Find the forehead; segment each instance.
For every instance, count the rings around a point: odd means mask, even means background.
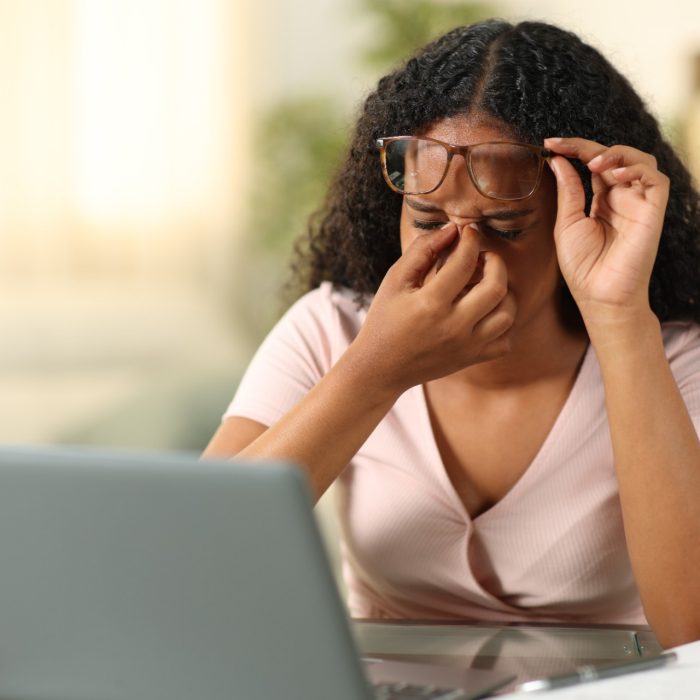
[[[510,141],[517,140],[513,129],[495,119],[479,115],[461,115],[442,119],[421,132],[421,136],[426,136],[456,145],[466,145],[491,141]]]

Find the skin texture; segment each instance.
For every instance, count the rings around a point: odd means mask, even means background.
[[[569,393],[588,342],[592,344],[601,365],[628,550],[646,614],[661,643],[668,646],[700,638],[700,444],[665,357],[659,322],[649,306],[649,281],[659,243],[670,183],[649,154],[626,146],[607,147],[588,139],[547,139],[543,144],[554,152],[539,188],[526,203],[497,203],[476,193],[459,158],[452,165],[446,181],[435,193],[404,199],[400,217],[401,258],[387,272],[370,306],[364,327],[338,363],[289,413],[271,428],[240,418],[229,418],[216,434],[204,455],[279,458],[303,464],[319,497],[335,479],[403,391],[412,386],[423,385],[446,468],[468,511],[476,514],[502,497],[528,466]],[[464,116],[437,121],[427,134],[458,145],[509,137],[507,126]],[[561,317],[559,302],[562,278],[575,301],[586,329],[571,330]],[[575,159],[591,172],[594,196],[589,216],[584,212],[584,192],[580,177],[568,159]],[[509,222],[493,220],[491,209],[520,209],[525,204],[533,211]],[[505,240],[492,230],[517,227],[525,232],[516,240]],[[429,214],[408,205],[411,198],[434,207]],[[533,401],[547,409],[523,418]],[[437,229],[417,228],[415,220],[431,221]],[[499,439],[505,425],[509,426],[509,441]],[[465,440],[463,425],[475,426]]]

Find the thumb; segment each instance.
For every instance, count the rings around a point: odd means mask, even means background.
[[[557,184],[557,217],[554,231],[560,231],[566,229],[572,224],[586,217],[585,212],[585,195],[582,182],[579,175],[571,163],[565,158],[561,156],[554,156],[549,161],[549,165],[555,176]]]
[[[421,287],[428,272],[436,262],[441,251],[445,250],[455,239],[457,235],[457,226],[451,222],[436,231],[419,235],[408,247],[397,263],[397,272],[399,283],[403,286],[414,287]]]

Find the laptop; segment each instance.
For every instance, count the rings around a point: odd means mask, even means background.
[[[0,697],[51,700],[357,700],[442,697],[451,700],[481,697],[513,680],[499,672],[360,659],[314,518],[308,488],[302,471],[292,465],[205,460],[186,454],[125,452],[76,448],[22,448],[0,447]]]

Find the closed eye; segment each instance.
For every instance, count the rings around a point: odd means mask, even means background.
[[[488,235],[497,237],[505,240],[512,241],[516,240],[522,236],[524,232],[524,229],[499,229],[482,223],[480,226],[483,231]]]
[[[426,221],[422,220],[414,219],[413,226],[418,229],[425,230],[435,230],[443,226],[448,222],[442,221]]]
[[[504,240],[513,241],[518,239],[524,234],[524,229],[500,229],[481,222],[480,228],[484,234]],[[421,230],[435,230],[445,225],[446,221],[429,221],[414,219],[413,224],[414,227]]]

